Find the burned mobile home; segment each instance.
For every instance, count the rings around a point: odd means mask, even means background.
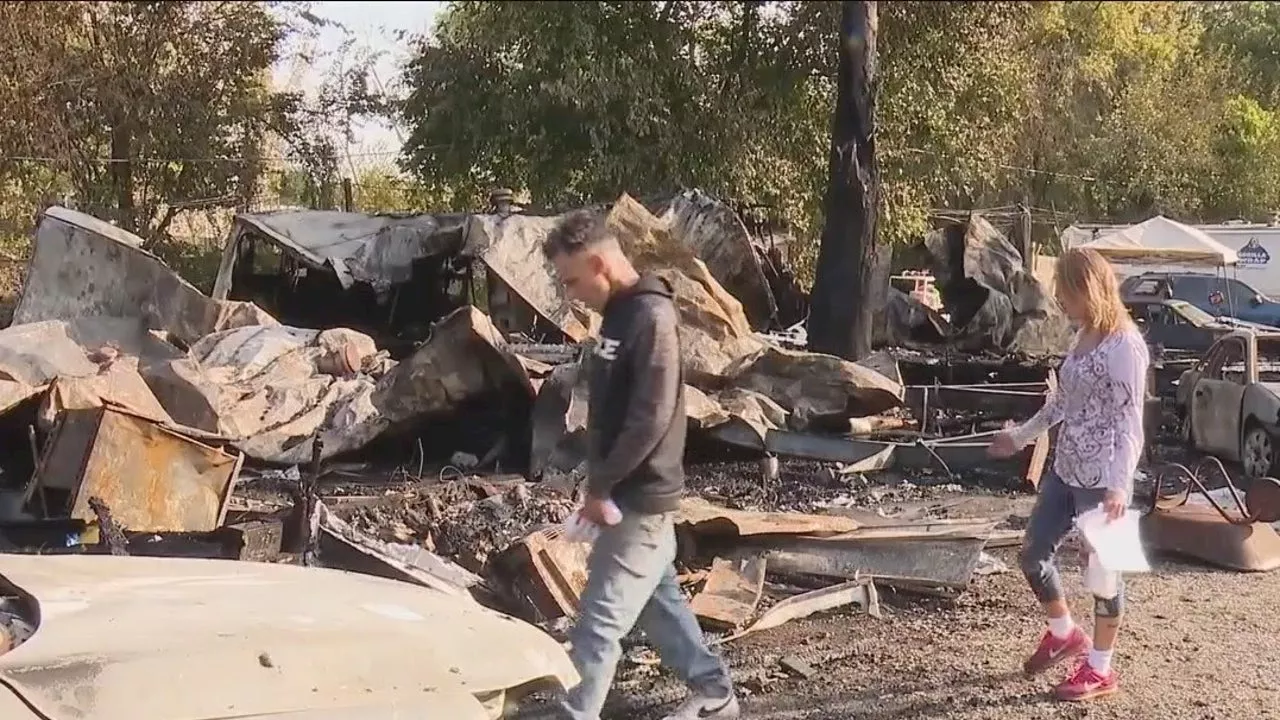
[[[227,241],[211,297],[252,301],[283,322],[303,327],[348,327],[370,335],[395,358],[403,357],[429,336],[431,324],[461,307],[473,304],[485,310],[501,333],[539,343],[579,342],[584,336],[581,328],[556,322],[538,275],[545,273],[537,245],[558,216],[528,214],[502,193],[494,193],[488,213],[377,215],[332,211],[293,210],[237,215]],[[759,212],[741,215],[728,205],[696,190],[644,202],[646,208],[672,225],[674,232],[707,266],[713,276],[743,303],[744,312],[755,330],[774,329],[803,319],[806,299],[784,262],[783,247]]]

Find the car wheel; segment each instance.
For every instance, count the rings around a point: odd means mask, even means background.
[[[1249,425],[1243,438],[1241,458],[1244,471],[1247,476],[1254,478],[1270,476],[1275,465],[1275,444],[1270,434],[1263,427],[1256,425]]]

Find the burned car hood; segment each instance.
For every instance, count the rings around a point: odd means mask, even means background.
[[[554,639],[529,624],[489,610],[474,602],[414,585],[333,570],[221,560],[88,556],[2,555],[0,576],[39,603],[39,625],[31,639],[0,657],[0,680],[44,717],[56,720],[205,720],[286,715],[291,718],[392,718],[408,712],[467,720],[493,716],[480,701],[492,704],[494,695],[516,687],[567,687],[578,680],[565,651]]]
[[[1220,327],[1235,329],[1249,329],[1257,331],[1274,332],[1276,327],[1261,323],[1243,320],[1227,316],[1216,316],[1214,320],[1215,324]]]

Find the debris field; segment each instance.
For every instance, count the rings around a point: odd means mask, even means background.
[[[484,214],[373,216],[316,210],[238,216],[211,293],[200,292],[143,249],[139,239],[90,216],[55,207],[44,213],[13,325],[0,331],[0,433],[9,452],[0,462],[0,541],[9,552],[195,556],[337,568],[420,585],[520,617],[559,637],[576,613],[589,548],[561,536],[583,478],[586,389],[576,369],[599,318],[566,300],[537,249],[557,220],[503,206]],[[758,717],[854,717],[891,707],[890,716],[927,716],[940,688],[953,688],[965,708],[945,717],[983,717],[988,696],[1038,709],[1029,685],[989,675],[1035,631],[1030,596],[1019,588],[1014,552],[1052,450],[1048,434],[1008,461],[987,459],[990,436],[1033,415],[1056,382],[1053,369],[1070,336],[1065,319],[1015,247],[978,214],[930,234],[922,246],[940,290],[940,305],[891,291],[884,349],[856,363],[803,350],[803,299],[777,245],[751,232],[727,205],[698,191],[642,201],[626,196],[600,209],[643,269],[665,276],[676,289],[688,390],[688,491],[677,520],[680,576],[704,629],[729,655]],[[1223,538],[1237,530],[1274,535],[1263,492],[1230,507],[1231,483],[1220,463],[1169,469],[1184,457],[1163,446],[1150,454],[1138,483],[1155,547],[1235,570],[1268,570],[1280,564],[1280,549]],[[619,717],[643,717],[673,689],[640,636],[629,644],[614,705]],[[1180,422],[1159,362],[1151,381],[1148,437],[1175,446]],[[1192,577],[1163,569],[1135,582],[1140,608],[1166,578],[1192,597]],[[784,699],[840,690],[847,705],[786,709]],[[964,644],[986,644],[986,659],[969,668]],[[0,608],[10,643],[24,639]],[[926,637],[959,654],[925,650]],[[1186,489],[1180,503],[1164,490]]]

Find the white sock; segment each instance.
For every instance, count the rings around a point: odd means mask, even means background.
[[[1089,651],[1088,659],[1088,663],[1094,670],[1100,674],[1105,675],[1109,672],[1113,652],[1109,650],[1105,651],[1094,649]]]
[[[1075,626],[1070,615],[1069,614],[1059,617],[1052,617],[1048,618],[1048,624],[1050,633],[1057,639],[1064,639],[1070,635]]]

